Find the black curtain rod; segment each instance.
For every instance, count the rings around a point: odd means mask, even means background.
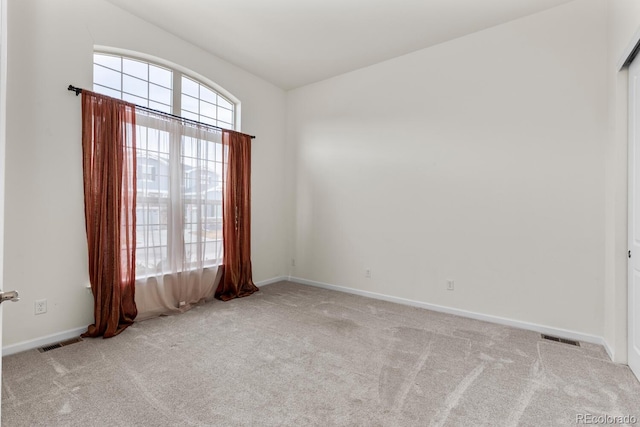
[[[147,111],[163,115],[181,120],[190,123],[219,130],[225,130],[234,132],[241,133],[236,131],[209,124],[186,118],[172,114],[157,110],[144,106],[133,104],[138,108]],[[70,84],[67,89],[70,91],[74,91],[77,97],[84,89],[76,87]],[[251,135],[247,135],[252,139],[255,139],[255,136]]]

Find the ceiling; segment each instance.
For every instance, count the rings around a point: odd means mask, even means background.
[[[111,3],[191,43],[284,89],[292,89],[386,60],[566,3],[573,0],[269,0],[106,0]]]

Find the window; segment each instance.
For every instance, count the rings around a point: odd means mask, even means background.
[[[235,106],[233,102],[223,95],[195,79],[180,72],[163,66],[142,61],[137,59],[101,53],[94,53],[94,91],[139,105],[228,129],[235,129]]]
[[[145,164],[145,162],[138,162],[137,167],[137,175],[138,179],[150,182],[156,182],[156,166],[154,165]],[[145,158],[141,160],[146,160]]]
[[[190,134],[186,131],[177,136],[166,128],[166,124],[151,119],[138,121],[136,128],[137,145],[136,268],[136,276],[140,278],[162,274],[178,241],[186,259],[192,257],[194,262],[204,254],[206,265],[212,266],[220,264],[222,259],[222,189],[226,158],[226,154],[222,144],[199,133]],[[223,95],[199,81],[176,70],[137,59],[103,53],[94,53],[94,91],[153,109],[224,128],[233,129],[235,121],[235,104]],[[169,206],[178,203],[182,212],[182,230],[173,229],[175,222],[168,219]],[[183,185],[177,187],[171,177],[172,172],[179,171]]]
[[[147,107],[174,114],[172,95],[173,83],[173,71],[163,67],[133,59],[118,56],[103,54],[94,54],[94,91],[100,93]]]
[[[234,107],[232,103],[209,88],[186,76],[181,76],[181,116],[187,118],[229,129],[233,129],[234,117]]]

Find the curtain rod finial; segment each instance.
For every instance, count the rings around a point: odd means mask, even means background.
[[[82,91],[82,89],[80,88],[74,87],[74,86],[70,84],[68,87],[68,91],[74,91],[77,97]]]

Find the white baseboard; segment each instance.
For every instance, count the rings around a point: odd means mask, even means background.
[[[603,345],[611,358],[612,354],[602,337],[564,329],[551,327],[543,325],[464,310],[443,306],[367,291],[318,282],[290,276],[289,280],[296,283],[332,290],[373,298],[401,304],[464,317],[518,328],[555,336],[594,344]]]
[[[57,333],[34,339],[21,342],[3,347],[2,350],[2,357],[30,350],[55,343],[78,337],[87,330],[87,326],[73,329]]]
[[[615,354],[613,350],[608,343],[603,337],[601,340],[601,344],[604,348],[608,355],[612,361],[615,361]]]
[[[597,336],[564,329],[551,327],[532,323],[448,307],[367,291],[340,286],[294,277],[281,276],[255,283],[258,287],[265,286],[287,280],[295,283],[358,295],[362,296],[445,313],[518,328],[594,344],[602,345],[612,361],[614,359],[613,351],[604,338]],[[86,331],[87,326],[81,327],[6,346],[2,348],[2,357],[33,349],[58,342],[77,337]]]
[[[73,329],[30,340],[24,341],[6,346],[2,347],[2,356],[6,356],[34,349],[73,338],[77,337],[88,330],[86,325],[82,327]],[[265,286],[282,281],[288,280],[288,276],[282,276],[254,283],[259,287]]]
[[[280,276],[274,278],[257,282],[255,282],[255,285],[259,287],[264,286],[265,286],[283,281],[285,281],[289,280],[289,277],[285,276]]]

